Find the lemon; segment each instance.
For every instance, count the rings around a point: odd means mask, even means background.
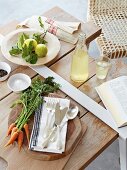
[[[32,39],[26,39],[24,42],[23,47],[26,43],[27,48],[29,46],[30,42],[32,42],[33,48],[34,51],[37,45],[37,41],[36,40],[31,38]]]
[[[45,57],[47,54],[48,50],[46,46],[47,45],[42,44],[38,44],[35,49],[35,53],[39,56],[37,57]]]

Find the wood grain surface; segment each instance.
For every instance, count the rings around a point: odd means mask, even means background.
[[[80,108],[81,120],[85,122],[88,127],[86,134],[81,142],[78,146],[78,149],[76,149],[67,163],[64,169],[69,170],[76,170],[85,168],[91,162],[106,148],[118,137],[118,134],[100,120],[94,116],[79,104],[74,101]],[[80,90],[92,98],[99,103],[101,101],[94,89],[96,85],[103,83],[96,79],[95,72],[95,61],[92,59],[90,59],[89,69],[90,69],[89,79],[85,82],[81,84],[73,83],[70,79],[69,74],[70,76],[70,69],[69,69],[71,61],[72,53],[74,46],[68,43],[61,42],[62,47],[58,55],[55,60],[47,64],[49,67],[75,86]],[[13,101],[17,99],[19,95],[13,93],[8,89],[5,80],[5,82],[0,83],[0,127],[5,127],[0,129],[0,142],[1,145],[7,130],[8,118],[10,110],[10,107]],[[78,21],[74,17],[65,12],[57,7],[55,7],[49,11],[44,14],[45,16],[50,17],[57,20],[72,21]],[[28,156],[24,161],[27,165],[27,169],[29,169],[28,165],[31,160],[32,165],[31,169],[41,170],[43,168],[39,162],[41,161],[36,160],[32,160]],[[9,32],[14,29],[18,22],[15,21],[0,28],[0,33],[5,35]],[[17,67],[12,74],[19,72],[24,72],[29,75],[33,78],[38,74],[28,68],[22,67]],[[87,34],[90,36],[89,31],[93,33],[92,31],[95,30],[93,26],[91,28],[89,24],[86,26],[86,24],[82,23],[82,29],[85,30],[89,27]],[[60,91],[58,92],[64,97],[70,97]],[[122,68],[123,67],[119,66],[120,71],[118,73],[123,74]],[[16,169],[15,165],[12,166],[10,170]],[[11,154],[15,155],[16,151],[12,150]],[[19,161],[19,165],[23,166],[23,163]],[[61,161],[58,166],[62,167]],[[113,78],[114,74],[109,78]],[[17,161],[16,157],[14,161]],[[8,149],[11,151],[11,148]],[[9,155],[8,158],[9,160]]]

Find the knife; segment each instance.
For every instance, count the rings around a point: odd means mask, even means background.
[[[56,125],[60,125],[68,109],[68,107],[66,107],[62,109],[60,109],[60,104],[58,103],[56,104],[55,113],[55,123]]]
[[[60,125],[68,109],[68,107],[66,107],[62,109],[60,109],[60,104],[58,103],[56,104],[55,115],[55,125],[57,129],[56,128],[57,138],[56,145],[57,149],[60,149],[58,150],[62,149],[61,134],[60,135],[61,130],[60,129]]]

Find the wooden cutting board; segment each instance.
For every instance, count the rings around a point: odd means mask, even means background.
[[[40,152],[32,151],[28,150],[27,142],[28,141],[24,140],[24,148],[26,152],[27,155],[35,159],[44,160],[49,161],[59,159],[64,157],[70,153],[71,153],[77,143],[80,139],[82,134],[82,128],[80,120],[77,115],[77,117],[75,119],[68,121],[67,135],[66,142],[65,152],[61,153],[63,154],[54,153]],[[16,119],[21,111],[21,105],[18,105],[14,108],[13,108],[9,116],[8,124],[10,125],[11,123],[15,122]],[[33,125],[34,119],[32,116],[29,122],[29,127],[30,133],[31,133]],[[26,137],[25,138],[26,140]]]
[[[75,119],[68,122],[67,134],[66,145],[65,152],[64,152],[61,154],[55,153],[39,152],[31,151],[26,148],[28,147],[24,147],[26,152],[29,156],[34,158],[35,159],[50,161],[59,159],[64,157],[72,152],[75,146],[79,141],[81,139],[82,133],[82,128],[81,123],[78,117],[75,118]]]
[[[86,131],[87,128],[85,124],[80,122],[79,118],[77,116],[75,119],[69,122],[68,127],[67,138],[66,151],[62,154],[55,154],[29,151],[28,148],[26,140],[24,140],[24,143],[23,148],[20,153],[18,150],[18,147],[16,142],[12,145],[6,148],[4,148],[5,143],[7,143],[8,139],[9,138],[5,138],[1,144],[0,147],[0,156],[7,161],[8,166],[7,169],[10,170],[25,170],[30,168],[32,170],[46,170],[44,169],[51,170],[59,170],[63,169],[70,157],[74,150],[77,146],[83,136]],[[21,110],[21,106],[19,105],[12,110],[7,121],[8,123],[9,124],[15,121],[16,117],[17,117],[20,110]],[[33,118],[31,118],[31,120],[29,123],[30,132],[31,132],[33,123]],[[47,161],[45,160],[52,160],[51,162]],[[31,163],[32,161],[32,165]]]

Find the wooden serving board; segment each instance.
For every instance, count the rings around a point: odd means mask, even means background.
[[[75,118],[75,119],[68,122],[67,134],[66,145],[65,152],[64,152],[61,154],[56,153],[40,152],[31,151],[26,148],[28,147],[24,147],[26,152],[26,154],[27,154],[31,157],[35,159],[43,160],[48,161],[56,160],[62,158],[66,156],[72,152],[75,146],[79,141],[81,139],[82,133],[82,128],[81,123],[78,117]]]
[[[71,153],[75,146],[77,144],[81,137],[82,133],[82,128],[80,118],[79,120],[78,116],[74,119],[69,121],[68,123],[67,134],[66,143],[65,152],[61,153],[63,154],[54,153],[40,152],[28,150],[27,142],[25,136],[24,144],[23,146],[25,150],[27,155],[35,159],[44,160],[49,161],[59,159],[64,157],[70,153]],[[21,111],[21,105],[17,105],[17,106],[13,108],[9,116],[8,124],[10,125],[11,123],[15,122],[16,119]],[[32,117],[29,122],[29,127],[30,133],[31,133],[33,125],[34,118]],[[60,96],[56,94],[52,94],[51,97],[60,97]],[[73,105],[72,102],[71,105]]]
[[[4,148],[5,143],[7,142],[8,138],[5,138],[2,143],[0,147],[0,156],[7,161],[9,170],[22,169],[21,163],[25,164],[23,166],[24,170],[25,169],[31,165],[31,161],[38,167],[43,167],[40,169],[54,170],[52,169],[58,170],[56,169],[60,170],[63,169],[70,157],[73,152],[82,138],[85,132],[86,132],[87,127],[83,122],[82,124],[80,120],[77,116],[74,120],[69,121],[68,125],[67,134],[66,148],[64,153],[60,154],[51,153],[37,152],[32,151],[28,150],[27,142],[25,137],[24,143],[21,152],[18,152],[18,147],[16,142],[12,145],[7,148]],[[21,105],[17,105],[17,106],[13,108],[9,115],[8,121],[8,125],[15,121],[20,112],[22,108]],[[33,121],[34,117],[32,117],[29,123],[29,128],[31,134],[33,123]],[[58,95],[50,94],[50,97],[61,97]],[[33,165],[34,168],[33,169],[36,167]],[[70,104],[73,105],[73,103]],[[50,161],[50,163],[47,162]]]

